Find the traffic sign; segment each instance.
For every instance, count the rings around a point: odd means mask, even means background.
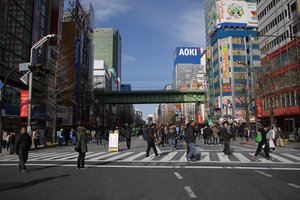
[[[30,65],[30,63],[19,63],[19,71],[27,71],[30,69],[28,68]]]
[[[2,81],[0,79],[0,91],[2,89],[3,85]]]
[[[25,85],[28,85],[28,74],[31,72],[29,71],[23,75],[20,79]]]

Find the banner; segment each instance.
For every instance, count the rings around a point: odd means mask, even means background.
[[[29,95],[29,91],[27,90],[21,90],[20,97],[20,117],[28,117],[28,109]]]
[[[257,117],[262,117],[262,100],[255,100],[256,107],[256,111]]]

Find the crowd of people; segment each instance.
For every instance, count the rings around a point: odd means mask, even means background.
[[[223,156],[227,156],[231,155],[230,142],[236,140],[239,136],[241,145],[250,144],[249,137],[256,137],[257,149],[252,160],[257,160],[259,154],[263,149],[266,159],[271,159],[270,154],[271,151],[275,152],[275,146],[284,146],[283,140],[283,133],[280,128],[273,125],[264,124],[260,125],[257,134],[252,131],[244,124],[240,124],[235,122],[230,124],[227,120],[222,123],[216,122],[211,122],[203,124],[197,124],[193,121],[191,121],[183,126],[176,126],[173,124],[167,124],[157,125],[154,123],[148,125],[136,127],[126,124],[122,127],[109,128],[105,129],[103,127],[98,130],[88,130],[79,123],[77,128],[70,128],[65,130],[61,127],[57,132],[58,146],[67,145],[69,141],[76,147],[78,152],[77,169],[85,169],[84,165],[85,155],[88,150],[87,145],[90,142],[105,146],[108,142],[110,133],[118,133],[119,137],[119,141],[126,141],[127,148],[131,149],[131,140],[132,136],[137,136],[147,142],[146,152],[145,156],[148,157],[152,148],[155,156],[159,157],[158,148],[168,145],[171,152],[178,148],[178,143],[184,141],[187,148],[186,158],[188,162],[195,162],[196,144],[196,138],[203,138],[204,145],[224,145],[223,152]],[[28,152],[33,143],[34,148],[38,148],[39,144],[39,134],[37,130],[33,130],[31,136],[27,133],[26,127],[22,127],[18,133],[11,131],[2,130],[2,147],[7,149],[11,155],[15,153],[19,156],[19,171],[26,172],[26,168],[25,164],[28,158]]]

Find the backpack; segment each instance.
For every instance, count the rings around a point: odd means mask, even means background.
[[[262,140],[262,133],[259,131],[258,131],[255,139],[257,143],[260,143]]]

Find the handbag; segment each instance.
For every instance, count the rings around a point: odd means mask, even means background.
[[[80,143],[77,143],[75,146],[75,151],[77,152],[81,152],[81,147]]]
[[[82,134],[80,134],[80,137],[75,146],[75,151],[80,153],[82,151],[81,146],[81,142]]]

